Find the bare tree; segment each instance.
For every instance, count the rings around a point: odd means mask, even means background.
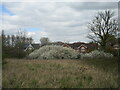
[[[107,10],[103,12],[98,12],[97,17],[96,15],[92,22],[88,24],[88,28],[91,32],[91,34],[88,34],[88,38],[91,39],[99,44],[101,45],[99,46],[103,47],[101,48],[105,50],[107,43],[111,41],[114,37],[115,36],[117,31],[118,31],[118,21],[112,17],[114,17],[114,12],[110,11],[111,10]]]
[[[2,35],[1,33],[2,41],[2,46],[5,46],[5,41],[6,43],[5,39],[6,40],[5,34],[3,29],[2,31]]]
[[[6,40],[6,45],[9,46],[10,46],[10,35],[7,35]]]
[[[45,37],[41,37],[43,38],[40,38],[41,45],[46,45],[50,43],[50,42],[49,38]]]
[[[12,47],[16,46],[15,45],[15,35],[12,35],[11,38],[12,43]]]
[[[32,37],[29,38],[29,43],[31,44],[33,41]]]

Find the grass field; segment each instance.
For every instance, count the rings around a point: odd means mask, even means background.
[[[11,59],[5,59],[6,63],[3,66],[3,80],[2,85],[3,83],[3,88],[117,88],[118,86],[117,79],[118,81],[118,66],[116,58],[115,60],[29,60]]]

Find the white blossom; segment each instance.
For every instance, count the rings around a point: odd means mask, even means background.
[[[71,48],[61,46],[55,45],[47,45],[40,48],[41,49],[36,50],[30,54],[29,55],[28,57],[31,59],[78,59],[80,57],[79,54],[80,56],[79,52],[78,52]]]
[[[95,51],[89,52],[91,53],[82,54],[81,57],[82,59],[93,58],[91,59],[96,58],[112,58],[114,56],[112,54],[108,53],[107,53],[103,51],[93,50]]]

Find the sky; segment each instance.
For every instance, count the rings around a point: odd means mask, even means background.
[[[115,18],[119,17],[118,16],[118,3],[116,2],[5,2],[0,4],[0,22],[2,23],[0,26],[0,32],[3,28],[5,30],[5,34],[11,34],[9,35],[16,34],[17,34],[18,30],[20,30],[20,29],[26,32],[26,35],[33,38],[35,43],[39,43],[41,37],[47,37],[51,40],[49,41],[54,41],[73,42],[79,42],[77,41],[84,42],[90,42],[91,40],[87,38],[87,36],[90,32],[87,26],[89,21],[90,23],[98,11],[99,12],[107,10],[111,10],[111,11],[115,12]]]

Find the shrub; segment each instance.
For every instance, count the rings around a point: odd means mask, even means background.
[[[95,51],[89,52],[91,53],[82,54],[81,57],[83,59],[87,59],[89,58],[92,59],[90,58],[95,59],[98,58],[96,59],[108,58],[112,58],[114,56],[112,54],[108,53],[107,53],[103,51],[93,50]]]
[[[31,59],[76,59],[80,58],[80,54],[76,51],[74,49],[61,46],[55,45],[47,45],[40,48],[41,49],[36,50],[33,52],[29,54],[28,58]]]

